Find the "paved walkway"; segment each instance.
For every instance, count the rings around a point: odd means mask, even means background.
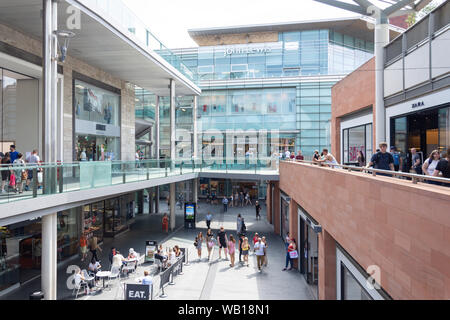
[[[303,276],[296,271],[282,271],[285,261],[284,245],[281,238],[273,233],[272,228],[265,219],[265,205],[261,213],[262,219],[256,221],[254,207],[230,208],[226,214],[221,213],[223,205],[211,205],[201,202],[199,206],[196,229],[192,230],[183,229],[183,221],[182,210],[176,209],[176,230],[168,235],[161,231],[161,221],[162,213],[138,216],[132,230],[113,239],[105,239],[99,258],[104,266],[104,270],[109,270],[108,254],[111,247],[115,246],[125,255],[132,246],[138,253],[144,253],[145,240],[156,240],[166,248],[177,244],[188,249],[189,266],[184,267],[184,274],[174,278],[175,285],[165,287],[166,299],[197,300],[226,299],[249,300],[272,299],[294,300],[315,299]],[[255,232],[266,236],[269,245],[268,250],[268,264],[261,273],[257,270],[255,257],[252,252],[249,258],[250,267],[239,265],[237,253],[235,267],[231,268],[227,259],[218,260],[218,247],[214,248],[210,262],[207,261],[207,251],[205,243],[202,252],[202,258],[199,262],[193,243],[196,234],[201,231],[206,234],[205,216],[208,211],[212,211],[213,219],[211,226],[215,235],[222,224],[229,234],[236,234],[236,217],[239,212],[245,219],[249,239],[253,237]],[[72,291],[67,288],[66,282],[69,276],[66,271],[68,265],[74,264],[87,269],[87,264],[81,263],[79,257],[72,259],[58,269],[58,299],[74,299]],[[143,276],[144,270],[148,270],[153,275],[154,283],[154,299],[161,299],[158,294],[159,280],[155,266],[150,264],[142,264],[137,271],[128,278],[122,279],[120,283],[137,283],[137,278]],[[112,290],[99,291],[97,294],[87,295],[80,293],[77,300],[99,300],[122,299],[122,294],[117,283]],[[37,279],[1,299],[27,299],[30,293],[40,288],[40,279]],[[167,204],[161,200],[161,212],[167,212]]]

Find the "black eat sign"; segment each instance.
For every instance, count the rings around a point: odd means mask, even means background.
[[[150,285],[134,284],[126,284],[126,288],[125,297],[126,300],[149,300],[150,289]]]

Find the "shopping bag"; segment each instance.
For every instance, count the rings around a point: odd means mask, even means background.
[[[9,186],[14,187],[15,187],[16,182],[16,178],[14,173],[11,173],[10,175],[10,179]]]
[[[37,172],[37,175],[38,183],[41,184],[43,183],[43,173],[41,172]]]
[[[289,254],[291,259],[295,259],[298,258],[298,254],[297,250],[293,250],[295,251],[290,251]]]

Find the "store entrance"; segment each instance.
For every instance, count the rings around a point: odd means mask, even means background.
[[[119,150],[118,146],[119,140],[118,138],[101,136],[87,135],[77,135],[76,154],[76,160],[79,161],[94,161],[117,160],[119,159],[118,150]]]
[[[447,103],[446,106],[429,110],[425,110],[391,119],[391,145],[396,147],[399,152],[404,153],[408,153],[411,148],[415,148],[419,154],[422,154],[423,160],[427,158],[430,153],[434,150],[444,151],[450,144],[450,108]],[[408,162],[410,169],[411,156],[409,153]]]

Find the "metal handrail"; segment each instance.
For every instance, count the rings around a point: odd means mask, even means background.
[[[446,184],[450,184],[450,179],[441,177],[436,177],[432,176],[407,173],[396,171],[377,169],[372,168],[352,166],[350,165],[335,164],[334,167],[345,169],[350,172],[352,171],[367,172],[365,173],[372,172],[372,176],[376,176],[376,173],[386,174],[395,177],[404,177],[411,178],[413,184],[417,184],[417,182],[423,180],[427,180],[446,183]],[[323,164],[316,162],[304,160],[284,160],[284,162],[296,163],[294,162],[323,166],[328,168],[329,164]]]

